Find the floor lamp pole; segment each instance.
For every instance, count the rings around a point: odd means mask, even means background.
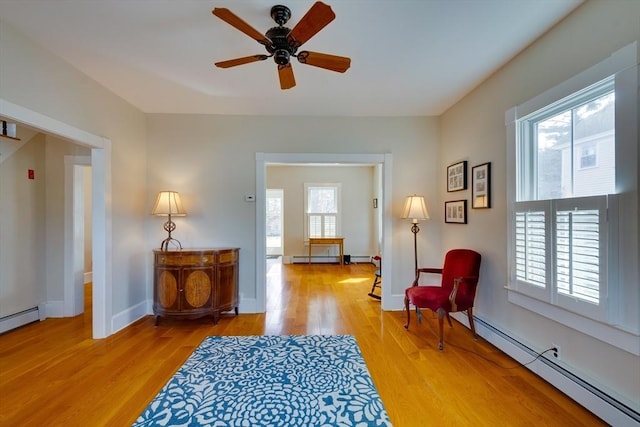
[[[414,235],[414,272],[416,275],[418,270],[417,263],[417,234],[420,230],[417,221],[412,224],[411,230]]]

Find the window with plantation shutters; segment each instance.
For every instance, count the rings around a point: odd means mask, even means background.
[[[310,237],[314,238],[331,237],[339,236],[340,222],[340,201],[341,183],[322,183],[318,184],[310,183],[305,183],[305,221],[304,225],[305,241]]]
[[[505,294],[510,303],[613,346],[640,356],[640,319],[637,315],[640,277],[638,262],[640,211],[638,137],[640,119],[638,98],[640,77],[638,44],[634,42],[612,53],[609,57],[563,82],[505,111],[506,145],[505,169],[508,273]]]
[[[606,312],[608,230],[609,226],[607,206],[615,190],[615,95],[613,78],[609,78],[517,120],[516,197],[512,211],[512,286],[522,293],[554,305],[597,319],[602,319]],[[599,160],[594,159],[597,151]]]

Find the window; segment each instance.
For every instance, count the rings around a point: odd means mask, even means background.
[[[597,166],[597,160],[596,149],[595,144],[590,144],[582,147],[581,146],[580,165],[581,169],[593,167]]]
[[[310,237],[335,237],[340,235],[340,199],[341,185],[337,183],[313,184],[305,183],[305,241]]]
[[[640,355],[640,319],[637,315],[640,273],[637,267],[640,218],[638,199],[638,83],[639,79],[637,43],[633,42],[592,67],[527,101],[506,111],[505,122],[507,129],[507,186],[508,235],[507,248],[508,270],[507,297],[510,302],[636,355]]]
[[[523,117],[516,122],[519,138],[516,165],[518,171],[517,200],[514,205],[514,247],[516,287],[534,297],[581,313],[595,319],[602,319],[606,314],[608,223],[607,207],[610,202],[607,195],[615,191],[615,96],[612,77]],[[612,162],[596,167],[595,146]],[[590,170],[583,171],[587,163]]]

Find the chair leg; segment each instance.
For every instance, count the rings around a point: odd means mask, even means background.
[[[450,312],[446,312],[446,318],[451,329],[452,327],[453,329],[453,327],[449,313]]]
[[[441,308],[437,309],[438,317],[439,339],[438,349],[442,351],[443,349],[443,330],[444,318],[447,314],[445,310]]]
[[[374,293],[377,286],[378,288],[381,281],[379,277],[380,276],[376,276],[374,281],[370,292],[368,295],[369,296],[373,298],[381,300],[381,296]]]
[[[405,296],[404,300],[406,313],[407,313],[407,320],[405,326],[404,324],[405,329],[408,329],[410,321],[410,314],[409,301],[407,297]]]
[[[472,307],[469,307],[467,311],[468,319],[471,331],[475,340],[477,340],[477,334],[475,329],[473,316],[472,311]]]

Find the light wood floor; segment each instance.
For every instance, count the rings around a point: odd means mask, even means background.
[[[150,315],[105,340],[92,340],[90,312],[71,319],[50,319],[0,335],[0,426],[129,426],[206,335],[350,334],[355,336],[394,426],[456,425],[519,426],[581,426],[604,425],[600,420],[524,368],[506,369],[517,364],[483,340],[475,342],[466,328],[455,322],[452,330],[446,329],[444,352],[437,351],[437,323],[429,312],[425,312],[423,323],[418,325],[414,316],[409,332],[403,328],[405,312],[381,312],[379,302],[367,296],[373,279],[373,266],[366,264],[345,265],[277,265],[269,270],[267,313],[224,316],[215,327],[209,318],[192,321],[162,320],[156,328]]]

